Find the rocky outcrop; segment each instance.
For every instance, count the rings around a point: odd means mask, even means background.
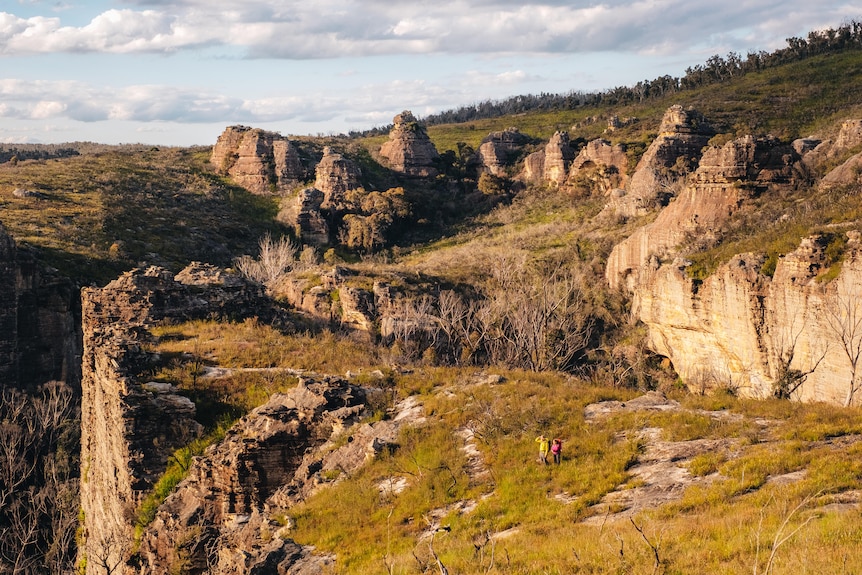
[[[138,557],[141,573],[166,574],[182,560],[189,573],[294,573],[301,563],[319,560],[311,557],[310,551],[275,534],[282,527],[273,518],[274,511],[286,509],[293,496],[307,493],[324,481],[322,477],[327,457],[320,448],[352,425],[364,408],[365,392],[341,379],[325,378],[321,380],[304,379],[289,393],[275,395],[264,405],[251,412],[230,429],[222,442],[209,448],[202,457],[196,458],[187,476],[160,508],[156,517],[143,534]],[[358,464],[364,463],[369,447],[360,441],[350,447],[362,453]]]
[[[610,205],[613,211],[624,216],[633,216],[642,215],[658,207],[665,205],[674,194],[674,182],[697,166],[703,149],[707,144],[713,132],[703,116],[697,112],[675,104],[665,112],[659,130],[659,134],[641,158],[630,181],[625,195],[617,196]]]
[[[19,250],[12,238],[0,223],[0,385],[29,390],[49,381],[64,381],[76,390],[80,384],[81,337],[79,327],[80,309],[78,291],[71,281],[44,267],[29,250]]]
[[[655,221],[637,230],[633,235],[614,247],[609,257],[606,274],[610,286],[615,289],[623,284],[630,292],[638,289],[640,269],[644,267],[656,267],[663,260],[672,259],[674,249],[689,238],[696,236],[701,243],[708,243],[716,238],[723,223],[737,210],[741,203],[767,186],[794,185],[804,174],[799,165],[799,157],[790,147],[770,138],[755,138],[747,136],[718,147],[710,148],[701,158],[698,170],[678,198],[660,212]]]
[[[626,146],[622,144],[613,145],[609,141],[602,139],[597,139],[589,142],[580,151],[572,162],[567,179],[567,187],[572,188],[578,184],[578,180],[585,178],[589,180],[593,188],[604,194],[608,194],[611,190],[623,188],[627,182],[628,159],[626,153]]]
[[[821,275],[827,270],[826,239],[821,237],[806,238],[795,251],[779,259],[772,277],[764,274],[764,255],[739,254],[701,281],[686,272],[691,263],[678,255],[678,246],[696,241],[702,248],[721,235],[723,223],[745,202],[766,190],[778,193],[783,189],[809,182],[809,175],[795,148],[772,139],[747,136],[706,151],[684,191],[650,223],[613,248],[606,271],[609,284],[631,292],[633,315],[648,327],[648,344],[652,350],[669,358],[685,383],[699,391],[721,385],[748,397],[769,397],[778,392],[800,400],[845,403],[851,394],[851,365],[840,337],[842,322],[861,312],[862,252],[857,232],[848,233],[847,254],[836,279],[826,282]]]
[[[852,369],[840,334],[852,316],[861,313],[862,257],[857,234],[848,243],[849,252],[836,279],[827,283],[816,279],[825,269],[825,242],[816,237],[803,240],[798,249],[780,259],[772,279],[760,273],[763,257],[745,254],[734,258],[702,282],[692,280],[685,272],[685,262],[659,266],[647,271],[634,295],[634,312],[649,327],[649,343],[654,350],[670,358],[683,380],[696,389],[723,386],[731,387],[739,394],[751,397],[769,397],[782,382],[801,383],[790,397],[805,401],[823,401],[838,404],[846,404],[851,389]],[[862,391],[853,395],[854,405],[862,401]]]
[[[410,176],[423,177],[432,177],[437,175],[435,163],[438,157],[438,152],[428,136],[424,126],[418,122],[411,112],[405,111],[393,118],[394,126],[390,133],[389,140],[381,146],[380,156],[386,160],[391,170]]]
[[[323,200],[320,206],[325,209],[338,209],[343,205],[345,196],[348,192],[359,188],[361,173],[359,169],[352,161],[337,153],[327,146],[324,150],[323,156],[316,168],[315,188],[323,193]]]
[[[231,176],[237,184],[256,194],[285,191],[305,178],[305,173],[297,150],[288,140],[279,134],[245,126],[229,126],[219,137],[212,151],[211,162],[218,173]]]
[[[325,218],[321,212],[321,207],[325,197],[323,192],[315,188],[305,188],[299,192],[296,197],[285,199],[278,216],[278,220],[287,224],[293,228],[298,239],[304,244],[315,246],[322,246],[329,243],[329,227]]]
[[[528,136],[521,133],[515,128],[509,128],[503,131],[493,132],[483,139],[478,150],[478,155],[484,170],[496,176],[506,176],[508,167],[512,165],[512,160],[530,140]]]
[[[137,269],[126,273],[103,288],[85,288],[82,293],[83,355],[81,458],[82,463],[81,504],[84,517],[84,542],[79,552],[88,557],[87,573],[104,573],[104,564],[117,565],[129,550],[132,535],[134,510],[165,468],[168,457],[177,447],[184,445],[198,432],[199,426],[194,420],[195,406],[169,386],[148,383],[144,376],[153,365],[154,356],[144,348],[150,337],[148,328],[158,322],[220,317],[228,318],[259,317],[278,323],[280,316],[260,287],[212,266],[195,263],[176,276],[161,268]]]
[[[570,146],[568,133],[558,131],[553,135],[544,149],[544,154],[542,164],[542,175],[544,181],[556,185],[560,185],[565,183],[571,163],[575,156],[575,150]]]

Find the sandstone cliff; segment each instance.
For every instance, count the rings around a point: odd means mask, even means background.
[[[325,379],[320,381],[304,380],[288,394],[276,394],[265,404],[246,416],[231,429],[223,441],[210,447],[203,457],[196,458],[187,476],[161,507],[155,520],[144,532],[138,556],[140,573],[171,573],[182,564],[186,573],[296,573],[301,564],[332,561],[323,557],[314,558],[309,550],[279,536],[280,525],[272,517],[272,498],[287,503],[286,494],[303,492],[309,483],[319,483],[324,464],[319,448],[353,421],[364,408],[364,391],[342,380]]]
[[[795,178],[805,177],[798,163],[799,158],[791,147],[770,138],[755,138],[748,136],[709,149],[700,160],[700,166],[680,195],[659,213],[655,221],[637,230],[633,235],[614,247],[609,257],[606,273],[607,279],[613,290],[623,284],[632,292],[637,288],[639,271],[652,258],[655,262],[648,264],[654,267],[662,259],[672,258],[674,249],[688,238],[696,237],[705,245],[715,240],[722,224],[737,210],[742,202],[769,185],[793,185]]]
[[[846,403],[851,392],[855,404],[862,399],[848,354],[860,346],[858,333],[849,339],[841,336],[862,312],[862,251],[855,237],[838,278],[828,283],[817,281],[817,275],[825,269],[824,245],[815,237],[801,242],[799,249],[780,259],[772,279],[760,273],[763,257],[745,254],[736,257],[701,283],[693,280],[685,274],[685,262],[654,267],[644,274],[634,294],[635,315],[649,327],[649,343],[655,351],[670,358],[683,380],[695,389],[729,385],[742,395],[759,398],[772,396],[777,385],[800,383],[790,397],[805,401],[822,401],[839,404]]]
[[[74,389],[79,389],[81,374],[80,362],[81,348],[81,337],[78,325],[80,313],[78,293],[72,282],[47,269],[37,261],[32,252],[18,249],[13,239],[0,223],[0,385],[30,389],[49,381],[64,381]]]
[[[380,148],[380,156],[387,160],[391,169],[409,176],[426,177],[432,177],[438,174],[434,164],[438,156],[438,152],[428,136],[426,130],[409,111],[404,111],[393,119],[394,126],[390,134],[390,139]]]
[[[218,173],[229,175],[241,186],[254,193],[262,194],[277,191],[284,191],[305,178],[305,173],[297,150],[288,140],[279,134],[245,126],[229,126],[219,137],[212,151],[211,162]]]
[[[193,420],[195,409],[191,401],[164,385],[149,385],[142,376],[155,360],[142,346],[149,338],[147,328],[159,321],[217,317],[238,318],[264,315],[275,321],[278,315],[258,286],[205,264],[193,264],[175,277],[162,268],[137,269],[127,273],[101,289],[85,288],[82,293],[83,355],[81,458],[82,464],[81,499],[84,542],[79,551],[87,560],[88,573],[104,573],[106,565],[116,565],[126,557],[132,537],[134,510],[165,468],[167,459],[174,449],[187,443],[201,427]]]
[[[858,233],[850,231],[845,258],[838,278],[824,282],[821,276],[829,266],[826,253],[827,237],[804,238],[797,250],[780,258],[771,277],[763,272],[765,255],[739,254],[703,280],[693,279],[686,270],[692,263],[679,256],[680,246],[694,242],[705,248],[722,235],[722,227],[730,216],[753,197],[811,183],[809,173],[796,148],[773,139],[747,136],[705,151],[683,192],[652,221],[613,249],[605,272],[612,288],[622,288],[632,293],[634,317],[647,325],[649,347],[671,359],[677,372],[690,387],[729,386],[741,394],[757,398],[785,394],[800,400],[839,403],[862,399],[850,352],[862,348],[862,338],[846,336],[848,327],[861,312],[862,260]]]

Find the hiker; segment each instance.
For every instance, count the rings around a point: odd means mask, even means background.
[[[543,435],[545,434],[542,434],[534,440],[539,444],[539,459],[541,463],[547,465],[547,457],[550,447],[550,440]]]
[[[561,461],[562,441],[558,438],[553,439],[553,444],[550,449],[553,456],[553,460],[555,464],[559,465]]]

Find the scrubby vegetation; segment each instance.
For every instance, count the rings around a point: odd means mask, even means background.
[[[350,478],[331,471],[323,478],[330,486],[283,516],[292,538],[338,555],[338,573],[423,573],[435,570],[465,573],[576,573],[812,572],[852,573],[862,570],[858,554],[862,435],[859,409],[791,403],[794,386],[804,374],[788,370],[773,399],[754,403],[723,392],[709,397],[685,393],[668,364],[646,350],[644,328],[630,322],[628,301],[605,288],[604,269],[613,245],[656,215],[627,218],[603,215],[606,199],[587,177],[568,192],[513,181],[526,156],[557,130],[570,130],[576,147],[600,135],[626,146],[631,169],[653,139],[663,110],[675,103],[698,108],[716,128],[715,145],[747,133],[775,135],[785,141],[812,133],[829,138],[840,120],[862,114],[862,56],[859,23],[816,33],[772,54],[716,56],[677,79],[668,76],[599,94],[524,97],[474,106],[428,118],[428,133],[442,154],[433,182],[400,177],[375,161],[380,133],[356,134],[351,141],[303,141],[302,156],[310,159],[324,144],[340,146],[362,169],[364,187],[346,197],[336,246],[302,248],[276,216],[281,198],[253,195],[213,173],[206,150],[84,146],[4,149],[0,169],[1,220],[20,246],[80,284],[103,284],[133,266],[155,264],[177,271],[192,259],[234,267],[281,299],[290,287],[304,294],[321,289],[333,308],[333,322],[299,321],[290,335],[252,319],[239,323],[204,321],[154,327],[151,348],[162,360],[145,376],[174,385],[195,402],[205,436],[175,453],[162,479],[136,512],[139,529],[145,526],[197,456],[237,418],[296,383],[299,372],[352,374],[354,383],[387,388],[373,397],[367,420],[391,417],[395,401],[414,395],[423,405],[429,421],[402,434],[397,445]],[[838,186],[814,193],[804,185],[778,193],[754,194],[709,243],[694,237],[688,246],[689,274],[702,280],[736,253],[760,253],[765,274],[804,237],[818,233],[828,261],[820,279],[826,282],[839,271],[846,243],[844,232],[860,225],[858,189]],[[679,484],[675,497],[639,508],[628,520],[615,515],[629,505],[607,495],[637,491],[643,484],[634,470],[656,444],[704,441],[716,447],[686,459],[683,475],[703,480]],[[67,565],[74,546],[68,537],[49,547],[54,522],[68,521],[67,502],[50,513],[31,490],[23,498],[0,501],[2,569],[14,561],[19,516],[31,519],[38,533],[23,547]],[[335,265],[346,287],[370,290],[382,280],[399,296],[392,302],[400,322],[386,334],[341,331],[340,292],[332,286]],[[483,137],[514,125],[530,139],[507,175],[479,174],[472,159]],[[605,417],[587,419],[586,406],[605,401],[627,402],[654,389],[680,401],[681,407],[663,412],[620,408]],[[42,475],[57,467],[59,438],[55,421],[43,443],[23,446],[34,465],[24,483],[1,487],[49,483]],[[564,438],[563,464],[546,467],[535,462],[535,436],[544,432]],[[0,439],[18,437],[22,424],[3,410]],[[73,457],[50,485],[65,498]],[[850,157],[846,155],[819,166],[823,171]],[[468,442],[480,453],[476,460],[464,448]],[[607,129],[612,117],[627,120]]]

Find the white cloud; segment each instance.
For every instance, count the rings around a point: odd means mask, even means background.
[[[112,9],[96,15],[84,26],[66,26],[57,16],[24,18],[0,12],[0,50],[5,54],[57,52],[171,52],[210,44],[242,47],[251,57],[310,58],[406,53],[539,53],[626,50],[667,53],[682,46],[714,40],[730,43],[729,48],[746,49],[732,32],[743,28],[760,42],[781,43],[789,29],[832,26],[844,18],[859,16],[860,9],[838,1],[814,3],[800,0],[745,0],[718,4],[709,0],[608,0],[600,4],[586,5],[552,1],[523,3],[503,0],[478,2],[458,0],[431,3],[348,0],[308,2],[278,1],[190,0],[179,2],[150,1],[126,2],[134,8]]]

